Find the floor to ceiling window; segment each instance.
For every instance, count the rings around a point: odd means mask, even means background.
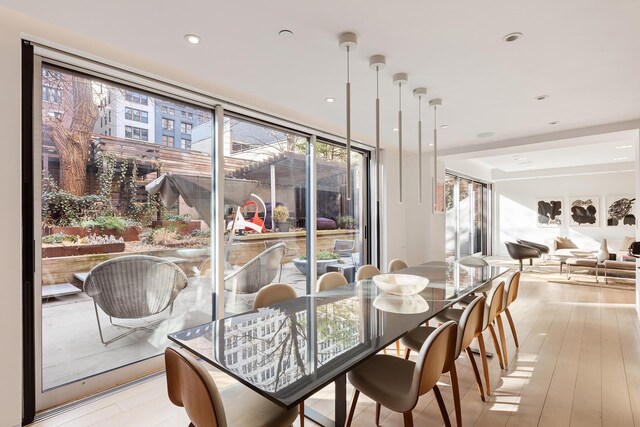
[[[487,255],[491,252],[490,241],[490,203],[491,185],[479,181],[447,172],[445,179],[446,238],[446,255],[448,259],[457,259],[471,255]]]
[[[171,87],[163,87],[156,92],[98,75],[81,73],[37,59],[35,85],[34,190],[36,253],[36,364],[36,408],[43,409],[88,395],[160,369],[167,333],[252,309],[256,291],[270,283],[287,283],[301,296],[313,290],[318,276],[311,277],[308,265],[315,262],[318,274],[335,269],[352,278],[359,266],[369,261],[368,151],[355,147],[352,153],[352,194],[346,194],[346,148],[329,140],[317,141],[311,133],[298,132],[226,110],[217,134],[213,101],[196,101],[187,96],[171,96]],[[224,210],[224,249],[216,247],[214,216]],[[224,177],[224,204],[218,211],[213,187],[217,177]],[[224,265],[224,286],[215,282],[217,265]],[[217,153],[223,156],[223,169],[214,173]],[[214,310],[222,297],[224,312]],[[212,258],[213,253],[223,254],[224,262]],[[311,194],[311,170],[315,172]]]

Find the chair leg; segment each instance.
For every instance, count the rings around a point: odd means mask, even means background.
[[[502,319],[501,314],[498,314],[497,319],[496,317],[498,328],[498,330],[500,335],[500,339],[502,347],[502,353],[504,361],[505,368],[508,367],[509,362],[508,359],[507,347],[506,343],[506,339],[503,322]]]
[[[533,266],[533,258],[530,258],[530,266]]]
[[[401,357],[400,345],[400,341],[398,339],[395,343],[397,355],[399,357]]]
[[[411,350],[410,348],[405,348],[405,351],[404,356],[405,360],[409,360],[410,356]]]
[[[516,348],[519,348],[519,344],[517,335],[515,325],[511,316],[508,306],[505,310],[506,316],[510,326],[514,340]]]
[[[381,404],[377,402],[376,403],[375,421],[375,425],[378,426],[379,426],[380,420]]]
[[[462,427],[461,403],[460,398],[460,393],[457,373],[457,369],[454,360],[450,373],[454,402],[456,418],[457,427]]]
[[[471,363],[474,373],[477,385],[481,398],[482,402],[486,401],[484,393],[483,387],[479,370],[475,360],[475,358],[469,347],[467,349],[466,347],[466,352]]]
[[[449,417],[446,408],[445,404],[440,391],[437,385],[433,387],[433,390],[439,407],[446,427],[451,427],[451,425]]]
[[[504,363],[503,359],[502,354],[495,330],[492,324],[489,324],[488,327],[492,340],[495,350],[496,355],[497,353],[499,364],[501,368],[501,369],[505,369]]]
[[[354,393],[353,394],[351,407],[349,413],[347,420],[346,425],[348,427],[351,425],[352,421],[354,415],[357,402],[360,392],[358,389],[354,389]]]
[[[482,361],[485,379],[486,395],[489,396],[491,395],[490,386],[489,372],[487,358],[486,349],[484,339],[482,333],[477,336],[479,345],[480,353]]]
[[[299,411],[300,427],[304,427],[304,422],[305,418],[304,411],[305,406],[304,405],[304,401],[300,403],[299,407]]]
[[[413,422],[413,418],[411,410],[407,412],[403,413],[404,423],[404,427],[412,427],[414,426]]]
[[[519,261],[519,271],[523,271],[523,261],[521,258]]]

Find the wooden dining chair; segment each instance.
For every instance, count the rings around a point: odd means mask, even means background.
[[[380,270],[376,267],[372,265],[366,264],[368,265],[364,265],[359,268],[356,274],[356,281],[370,279],[374,276],[381,274]]]
[[[376,417],[375,424],[379,425],[380,410],[381,406],[403,414],[405,427],[413,427],[413,418],[412,411],[418,402],[419,397],[433,390],[446,426],[450,427],[450,422],[444,401],[437,384],[445,365],[451,361],[456,348],[457,330],[457,324],[452,321],[440,326],[426,339],[420,350],[416,362],[392,356],[382,355],[375,355],[359,365],[348,373],[348,379],[355,388],[347,422],[347,427],[351,426],[358,398],[361,392],[376,402]]]
[[[483,401],[485,401],[482,382],[478,368],[473,355],[469,347],[473,341],[482,331],[484,316],[485,302],[486,298],[483,296],[477,296],[465,309],[458,324],[458,329],[456,347],[451,359],[444,367],[442,373],[450,373],[455,409],[457,426],[462,427],[462,420],[460,394],[457,372],[455,362],[463,350],[466,351],[472,365],[480,394]],[[433,327],[419,327],[407,333],[401,340],[406,348],[405,353],[405,359],[409,359],[411,351],[420,351],[424,343],[437,329]]]
[[[348,284],[347,280],[344,275],[338,272],[329,272],[322,275],[318,280],[316,288],[316,292],[324,291],[343,286]]]
[[[504,312],[510,325],[516,348],[519,348],[519,344],[515,327],[511,314],[508,308],[517,298],[519,288],[520,276],[521,275],[520,271],[516,271],[510,278],[507,285],[506,285],[500,314],[496,318],[502,346],[502,353],[505,366],[508,366],[508,356],[505,331],[501,315]]]
[[[292,426],[298,415],[298,407],[287,410],[254,392],[242,384],[238,384],[219,390],[207,370],[194,358],[188,353],[181,349],[167,348],[165,352],[165,360],[167,379],[168,397],[175,406],[184,407],[193,427],[244,427],[248,426],[263,427],[285,427]]]
[[[276,283],[265,286],[258,292],[254,301],[253,308],[255,310],[297,298],[297,294],[294,288],[289,285],[280,283]],[[304,427],[304,402],[301,402],[299,406],[300,422],[300,427]]]
[[[404,261],[400,259],[393,259],[389,264],[388,268],[388,272],[390,273],[403,269],[408,268],[408,264]]]
[[[477,336],[484,372],[486,395],[491,396],[489,371],[488,366],[486,349],[483,334],[485,330],[489,329],[501,370],[505,368],[500,347],[493,324],[496,318],[500,313],[503,301],[505,283],[501,281],[490,293],[485,302],[483,317],[482,331]],[[435,316],[436,320],[442,323],[450,321],[460,322],[465,310],[456,308],[450,308]]]

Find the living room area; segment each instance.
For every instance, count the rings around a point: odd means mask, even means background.
[[[489,189],[489,207],[472,209],[469,214],[463,202],[452,206],[453,215],[447,210],[447,241],[458,241],[458,252],[448,251],[449,256],[462,256],[483,253],[493,253],[488,262],[522,270],[523,278],[564,284],[607,287],[629,290],[635,290],[636,258],[632,247],[636,239],[635,201],[636,197],[636,170],[638,132],[632,130],[610,131],[559,139],[551,136],[545,141],[524,143],[506,148],[484,144],[485,150],[447,155],[443,160],[449,175],[485,183]],[[466,216],[486,216],[484,229],[481,220],[474,218],[470,238],[460,239],[460,223],[465,221],[461,211],[466,212]],[[451,191],[453,199],[462,195],[462,189],[456,187],[457,194]],[[479,206],[477,199],[467,202]]]

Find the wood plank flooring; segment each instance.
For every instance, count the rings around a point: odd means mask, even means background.
[[[633,291],[552,283],[529,280],[524,273],[518,300],[511,307],[521,346],[517,350],[507,326],[507,339],[510,365],[502,371],[495,356],[489,363],[493,394],[484,403],[480,400],[470,363],[464,353],[457,362],[462,404],[462,418],[464,426],[640,426],[640,323],[634,305],[635,295]],[[39,427],[70,426],[185,426],[189,423],[183,409],[175,407],[168,401],[164,377],[159,377],[34,424]],[[442,426],[443,422],[433,394],[429,393],[421,398],[413,413],[415,426]],[[360,395],[353,426],[374,426],[375,406],[366,396]],[[328,387],[307,400],[308,404],[329,416],[333,415],[333,390]],[[449,376],[443,374],[440,387],[453,424],[455,416]],[[381,408],[381,426],[403,426],[402,415]],[[234,381],[212,369],[212,374],[220,388]],[[491,341],[487,333],[485,340],[491,352]],[[305,426],[315,425],[307,420]],[[349,400],[353,391],[349,386]]]

